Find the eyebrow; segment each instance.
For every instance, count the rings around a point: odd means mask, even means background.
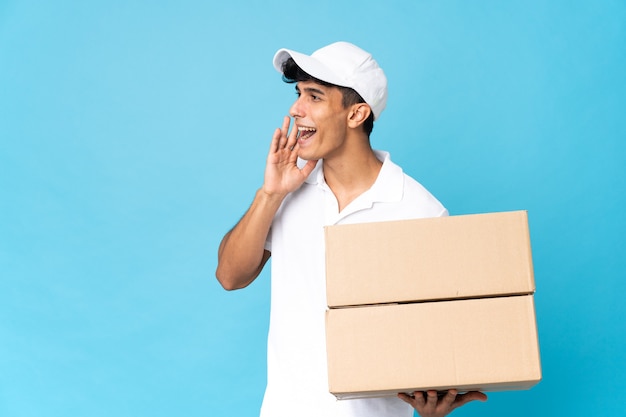
[[[322,90],[316,88],[310,87],[306,87],[302,90],[304,90],[304,92],[311,93],[318,95],[325,95],[325,92]],[[299,87],[297,85],[295,88],[298,93],[300,93],[301,92]]]

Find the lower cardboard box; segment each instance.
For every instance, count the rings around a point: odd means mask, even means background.
[[[378,397],[395,395],[399,392],[410,392],[418,390],[444,390],[453,388],[463,391],[475,390],[488,391],[527,389],[542,380],[533,295],[516,296],[431,302],[353,307],[327,310],[326,319],[329,391],[339,399]]]

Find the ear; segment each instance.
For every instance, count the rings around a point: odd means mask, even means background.
[[[371,109],[369,105],[365,103],[358,103],[353,105],[348,115],[348,125],[352,128],[356,128],[363,124],[367,120],[371,113]]]

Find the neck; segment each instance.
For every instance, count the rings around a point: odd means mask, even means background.
[[[324,159],[324,172],[325,180],[337,199],[339,207],[339,211],[343,210],[346,206],[364,192],[368,190],[374,184],[382,166],[382,162],[378,160],[366,137],[361,140],[349,141],[355,145],[347,147],[339,155],[329,158]]]

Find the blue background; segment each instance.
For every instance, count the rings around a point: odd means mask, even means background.
[[[227,293],[214,280],[218,241],[246,209],[261,182],[268,141],[295,97],[293,87],[282,83],[270,60],[280,46],[310,52],[337,39],[354,42],[373,53],[391,80],[388,108],[374,128],[373,147],[390,151],[393,158],[437,196],[455,214],[528,209],[537,288],[536,301],[544,380],[530,391],[492,393],[487,404],[475,403],[453,413],[457,416],[623,416],[626,367],[625,285],[626,93],[626,3],[622,1],[319,1],[307,3],[276,1],[58,1],[0,0],[0,415],[9,417],[44,416],[257,416],[265,383],[265,344],[269,307],[269,276],[266,272],[247,290]]]

